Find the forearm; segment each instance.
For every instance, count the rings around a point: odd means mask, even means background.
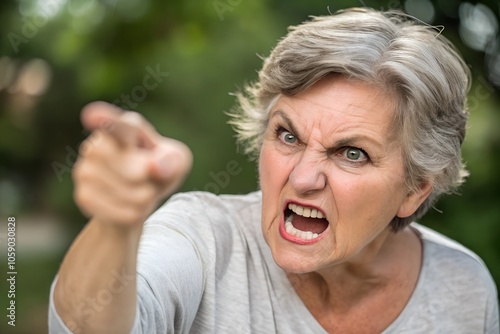
[[[89,223],[76,239],[64,259],[60,269],[57,283],[54,292],[54,304],[60,317],[73,332],[86,333],[128,333],[132,327],[135,316],[136,306],[136,262],[138,245],[143,226],[126,227],[105,224],[94,220]]]
[[[59,271],[58,279],[53,291],[53,304],[58,314],[70,330],[79,333],[128,333],[134,324],[137,298],[136,277],[137,252],[144,221],[154,209],[154,205],[174,191],[180,185],[191,168],[192,160],[191,152],[185,144],[159,135],[150,124],[139,113],[123,112],[115,106],[100,102],[87,105],[82,112],[82,124],[93,133],[84,143],[81,153],[72,171],[75,201],[82,212],[91,217],[99,217],[102,221],[92,220],[77,238],[68,252]]]

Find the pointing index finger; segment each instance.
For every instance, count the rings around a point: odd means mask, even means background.
[[[83,126],[87,129],[92,131],[97,130],[104,130],[109,132],[114,129],[112,129],[114,121],[119,118],[123,111],[115,105],[100,101],[96,101],[88,104],[83,108],[80,116]]]
[[[92,131],[101,131],[109,135],[113,138],[120,144],[126,147],[136,147],[140,148],[151,149],[155,147],[158,135],[154,129],[140,114],[133,112],[125,112],[116,106],[103,102],[93,102],[84,107],[81,114],[81,118],[83,126]]]

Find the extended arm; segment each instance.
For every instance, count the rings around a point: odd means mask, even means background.
[[[138,246],[144,220],[154,209],[162,198],[173,193],[181,183],[190,169],[192,161],[191,153],[185,145],[177,141],[162,137],[138,114],[120,111],[116,107],[103,103],[93,103],[82,111],[82,123],[93,133],[81,146],[80,155],[73,172],[75,187],[75,201],[82,211],[90,217],[90,221],[74,242],[65,257],[59,272],[54,292],[54,304],[58,313],[71,331],[82,333],[128,333],[132,327],[136,310],[136,266]]]

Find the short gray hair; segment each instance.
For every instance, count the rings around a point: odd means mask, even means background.
[[[403,13],[394,11],[384,12],[363,8],[355,8],[341,11],[329,16],[314,17],[309,21],[289,29],[289,33],[279,42],[264,63],[257,82],[246,87],[243,92],[236,93],[238,102],[232,113],[231,123],[237,134],[237,139],[247,153],[256,159],[260,150],[272,107],[281,95],[291,96],[305,90],[324,77],[334,74],[371,84],[391,94],[395,100],[395,110],[393,128],[402,148],[406,185],[409,192],[414,191],[427,181],[432,181],[433,189],[429,196],[412,216],[403,218],[397,216],[391,221],[392,231],[398,231],[425,214],[441,194],[455,192],[468,174],[462,162],[461,146],[464,139],[468,115],[467,106],[467,94],[470,87],[470,70],[457,50],[441,33],[439,29],[426,25]]]

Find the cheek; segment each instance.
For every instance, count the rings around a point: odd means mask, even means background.
[[[288,177],[288,164],[286,160],[274,147],[273,143],[265,143],[262,147],[259,159],[259,175],[260,185],[264,196],[266,192],[270,191],[272,192],[279,191],[280,185],[282,188]]]
[[[260,163],[258,164],[259,180],[261,189],[264,188],[267,183],[267,181],[269,177],[269,170],[268,165],[270,164],[269,159],[270,158],[266,151],[265,146],[263,146],[260,153],[258,162]]]
[[[386,180],[374,175],[366,175],[362,177],[357,176],[350,180],[347,178],[343,184],[336,184],[333,190],[335,194],[336,203],[339,209],[339,221],[352,221],[358,219],[368,225],[384,225],[388,224],[396,214],[400,204],[402,196],[402,186],[392,180]],[[352,226],[343,226],[346,228],[358,228],[357,224]]]
[[[277,152],[272,143],[264,143],[261,150],[259,158],[259,179],[263,203],[262,211],[263,219],[266,221],[271,219],[281,212],[280,202],[281,194],[287,182],[289,173],[289,165],[288,160]]]

